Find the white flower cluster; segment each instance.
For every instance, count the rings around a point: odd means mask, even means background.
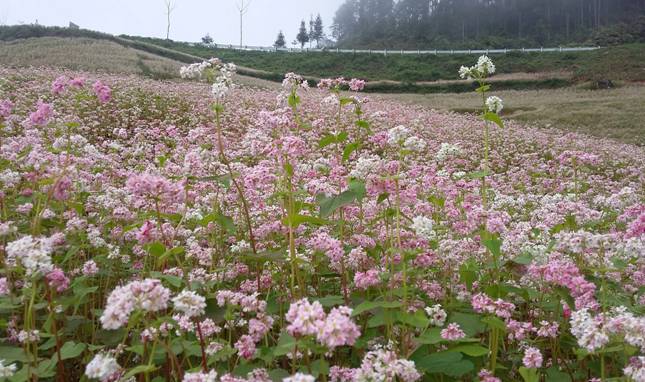
[[[0,379],[3,378],[9,378],[13,376],[14,375],[17,368],[15,364],[4,365],[5,360],[0,360]]]
[[[430,321],[430,325],[441,327],[444,325],[447,317],[447,314],[440,304],[433,305],[435,306],[425,308],[426,313],[428,316]]]
[[[232,78],[235,73],[237,69],[235,65],[231,63],[227,63],[229,64],[222,65],[218,67],[219,71],[219,75],[215,79],[212,86],[211,92],[213,96],[217,99],[221,99],[225,97],[228,93],[234,86]]]
[[[405,142],[406,139],[410,136],[410,132],[408,128],[402,125],[400,125],[390,129],[388,132],[388,144],[394,146],[400,145]]]
[[[180,68],[180,74],[181,78],[188,79],[201,79],[203,76],[205,71],[210,68],[221,65],[221,61],[216,58],[212,58],[212,59],[198,63],[194,63]]]
[[[159,279],[146,279],[139,281],[133,281],[123,286],[119,286],[112,291],[108,297],[105,310],[100,318],[100,320],[104,329],[113,330],[120,328],[126,324],[132,312],[136,310],[143,310],[149,312],[154,312],[166,309],[170,295],[170,290],[164,287]]]
[[[218,100],[224,98],[234,86],[232,78],[237,69],[234,63],[222,63],[218,58],[214,58],[200,63],[196,63],[186,66],[180,68],[180,76],[185,79],[194,79],[201,80],[214,78],[211,91],[212,95]]]
[[[28,276],[38,272],[45,274],[49,272],[53,269],[52,261],[50,255],[53,251],[53,244],[50,239],[42,238],[35,238],[31,236],[25,236],[25,237],[7,244],[6,249],[7,256],[6,263],[9,266],[15,266],[19,262],[25,269]]]
[[[183,378],[182,382],[216,382],[218,373],[212,369],[209,373],[198,372],[192,373],[186,373]]]
[[[610,340],[610,335],[618,335],[624,337],[625,342],[640,349],[645,353],[645,317],[636,317],[624,307],[618,307],[612,309],[611,313],[600,314],[595,317],[591,315],[587,309],[583,309],[573,312],[570,319],[571,329],[571,333],[577,338],[579,346],[584,347],[588,352],[593,352],[605,346]]]
[[[204,314],[206,306],[205,298],[192,291],[184,290],[175,297],[172,300],[175,310],[182,312],[185,315],[189,317],[196,317]]]
[[[436,237],[436,233],[433,229],[433,220],[424,216],[417,216],[413,218],[413,223],[411,227],[419,237],[428,240],[432,240]]]
[[[106,381],[111,380],[117,376],[121,372],[121,368],[114,357],[108,354],[100,353],[95,355],[93,359],[86,365],[85,375],[91,379],[97,379],[101,381]]]
[[[349,175],[354,178],[361,179],[365,179],[371,174],[375,173],[378,169],[381,163],[381,160],[378,156],[372,155],[368,156],[363,156],[359,157],[355,164],[354,168]]]
[[[8,189],[12,188],[17,185],[20,181],[21,177],[20,173],[13,171],[9,169],[7,169],[1,173],[0,174],[0,180],[6,189]]]
[[[285,77],[282,83],[282,88],[289,90],[293,90],[299,88],[308,89],[309,85],[307,81],[301,76],[292,72],[288,72],[290,73],[285,74]]]
[[[250,245],[247,241],[243,240],[239,240],[241,241],[235,243],[231,245],[230,249],[232,253],[242,253],[250,250],[251,249]]]
[[[498,114],[503,110],[503,104],[502,99],[496,96],[489,96],[485,102],[488,111]]]
[[[389,381],[399,380],[405,382],[413,382],[420,379],[421,375],[416,369],[414,361],[402,359],[399,359],[394,351],[386,348],[381,348],[369,352],[364,356],[360,368],[356,370],[352,380],[356,382]]]
[[[297,373],[294,375],[283,379],[283,382],[315,382],[315,377],[312,376],[307,374],[299,373]]]
[[[632,357],[629,364],[623,369],[624,374],[628,377],[635,382],[645,382],[645,356],[640,356],[638,357]]]
[[[443,161],[450,156],[452,156],[459,155],[461,152],[461,148],[457,145],[453,145],[445,142],[441,144],[439,151],[438,151],[436,156],[438,161]]]
[[[406,138],[403,145],[405,149],[414,152],[419,152],[423,151],[426,147],[427,146],[426,142],[422,139],[418,137],[414,136],[413,136]]]
[[[476,65],[471,67],[462,66],[459,70],[459,74],[462,79],[479,79],[484,78],[491,74],[495,73],[496,69],[494,64],[490,58],[485,55],[480,56]]]

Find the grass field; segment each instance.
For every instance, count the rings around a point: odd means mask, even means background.
[[[372,54],[302,53],[304,54],[279,52],[273,53],[224,49],[214,49],[199,45],[195,46],[184,43],[158,39],[127,36],[130,40],[143,41],[186,53],[206,58],[214,56],[237,63],[246,67],[279,73],[294,72],[317,77],[332,77],[341,76],[362,78],[373,81],[380,80],[390,80],[406,82],[449,80],[458,78],[456,68],[466,62],[470,62],[475,55],[398,55],[394,53],[387,56]],[[500,74],[525,73],[566,72],[577,81],[591,81],[601,79],[636,81],[645,80],[645,44],[632,44],[601,49],[596,51],[559,53],[525,53],[515,52],[493,56]]]
[[[504,117],[528,123],[539,127],[569,130],[601,137],[607,137],[634,144],[645,145],[645,85],[634,84],[615,89],[605,90],[591,90],[575,88],[529,91],[499,91],[494,93],[505,100]],[[464,93],[460,94],[430,94],[426,95],[406,94],[378,95],[377,98],[393,99],[407,103],[418,104],[439,110],[466,113],[476,112],[482,102],[476,94]]]
[[[118,73],[139,74],[159,78],[170,78],[176,76],[181,64],[176,61],[123,46],[110,41],[84,38],[71,38],[44,37],[4,42],[0,42],[0,63],[6,66],[58,67],[74,70],[100,71]]]

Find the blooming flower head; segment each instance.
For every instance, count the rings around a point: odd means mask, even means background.
[[[109,102],[112,96],[112,91],[110,87],[104,84],[99,80],[98,80],[94,83],[93,88],[95,94],[101,103],[105,103]]]
[[[315,382],[315,378],[311,375],[301,373],[297,373],[294,375],[283,379],[283,382]]]
[[[410,130],[406,127],[402,125],[399,125],[392,128],[388,131],[388,136],[387,141],[389,145],[394,146],[398,146],[404,144],[405,140],[410,136]]]
[[[87,364],[85,371],[86,376],[91,379],[97,379],[103,382],[107,381],[113,378],[121,372],[121,368],[114,357],[104,353],[100,353],[95,355],[93,359]]]
[[[32,275],[39,272],[44,275],[53,269],[52,261],[50,256],[53,250],[52,242],[44,238],[35,238],[31,236],[25,236],[18,240],[11,242],[6,246],[7,260],[7,265],[16,265],[17,261],[25,268],[27,275]]]
[[[426,240],[432,240],[436,237],[436,233],[433,229],[433,220],[424,216],[417,216],[413,218],[413,222],[411,228],[418,236]]]
[[[353,345],[358,337],[360,336],[360,331],[357,325],[352,320],[350,316],[352,311],[350,308],[342,306],[337,308],[332,309],[323,322],[319,326],[317,334],[317,341],[325,345],[330,349],[334,349],[335,347],[347,345]]]
[[[0,360],[0,378],[8,378],[12,377],[17,369],[16,365],[15,364],[11,364],[5,365],[5,360],[1,359]]]
[[[496,96],[491,96],[487,98],[486,103],[485,101],[488,111],[498,114],[503,110],[503,104],[502,99]]]
[[[460,327],[459,324],[453,322],[453,323],[448,324],[448,326],[440,332],[441,338],[450,341],[455,341],[466,337],[466,335]]]
[[[439,327],[443,326],[447,317],[447,314],[440,304],[437,304],[431,307],[426,307],[425,310],[430,320],[430,325]]]
[[[139,309],[149,312],[155,312],[166,309],[170,295],[170,290],[162,286],[161,282],[156,279],[146,279],[141,281],[134,281],[122,286],[115,288],[108,297],[105,310],[100,318],[103,328],[110,330],[114,330],[119,328],[126,324],[131,313],[137,309]]]
[[[217,371],[212,370],[207,373],[201,372],[189,373],[185,373],[182,382],[216,382],[217,378]]]
[[[37,103],[37,110],[29,115],[29,119],[32,125],[43,126],[47,124],[53,115],[54,110],[52,105],[48,103],[45,103],[40,100]]]
[[[175,310],[182,312],[185,315],[189,317],[196,317],[204,314],[206,306],[205,298],[192,291],[184,290],[175,297],[172,300]]]
[[[538,368],[542,367],[543,359],[542,355],[538,349],[533,347],[527,347],[524,352],[523,363],[525,367],[530,368]]]
[[[285,317],[289,324],[287,327],[287,331],[294,336],[298,336],[313,335],[317,333],[319,327],[325,318],[325,314],[322,305],[317,301],[311,303],[305,298],[292,303]]]
[[[494,64],[490,58],[487,55],[483,55],[478,58],[478,61],[476,65],[471,67],[461,66],[459,70],[459,76],[464,79],[481,79],[495,73],[496,69]]]

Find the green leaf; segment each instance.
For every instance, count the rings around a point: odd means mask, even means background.
[[[502,320],[495,316],[488,316],[481,319],[481,322],[485,323],[488,327],[500,330],[503,332],[506,332],[506,326],[504,322]]]
[[[455,312],[450,315],[448,322],[453,322],[458,323],[463,331],[470,337],[474,336],[477,334],[485,331],[485,325],[483,324],[480,316],[475,314],[469,314],[465,313]]]
[[[316,217],[305,215],[297,214],[293,216],[288,216],[283,219],[283,223],[288,226],[295,228],[301,224],[306,223],[313,225],[317,225],[318,226],[327,224],[328,222],[327,220]]]
[[[462,354],[458,352],[445,351],[434,353],[419,359],[414,359],[416,365],[420,368],[424,370],[429,374],[435,374],[440,373],[457,378],[462,376],[474,370],[474,364],[468,360],[464,360]]]
[[[519,368],[519,372],[520,374],[523,378],[525,382],[539,382],[539,377],[538,370],[534,368],[530,368],[530,369],[523,366]]]
[[[154,365],[140,365],[127,372],[123,378],[123,379],[127,379],[141,373],[150,373],[155,371],[158,367]]]
[[[320,139],[318,145],[321,149],[331,144],[336,142],[336,137],[332,134],[327,134]]]
[[[491,173],[490,171],[486,170],[481,170],[483,171],[478,171],[470,173],[467,176],[467,178],[472,179],[480,179],[490,175]]]
[[[326,296],[319,299],[318,300],[320,304],[324,307],[331,307],[344,304],[344,300],[342,296],[335,296],[331,295],[333,296]]]
[[[497,258],[501,257],[501,249],[502,241],[498,239],[492,238],[494,239],[483,240],[482,243],[493,255],[493,256]]]
[[[546,382],[572,382],[571,378],[568,374],[561,371],[557,368],[557,367],[553,366],[546,370]]]
[[[166,251],[166,249],[165,245],[159,242],[154,242],[152,243],[147,245],[147,250],[149,254],[155,257],[159,257],[163,255]]]
[[[533,256],[529,253],[523,253],[513,258],[512,262],[522,265],[530,265],[533,260]]]
[[[330,367],[329,363],[325,360],[324,359],[320,359],[313,362],[312,361],[311,368],[312,376],[317,377],[321,375],[328,375],[329,373]]]
[[[399,301],[365,301],[352,310],[352,316],[357,316],[364,312],[372,310],[379,308],[389,309],[400,308],[403,304]]]
[[[419,309],[414,314],[407,312],[401,311],[397,313],[396,317],[398,321],[413,327],[420,328],[425,328],[429,325],[429,320],[423,310]]]
[[[279,337],[278,342],[274,349],[273,354],[276,356],[282,356],[293,352],[296,345],[296,339],[290,335],[286,332],[282,332]]]
[[[359,202],[363,200],[366,195],[366,185],[365,181],[360,180],[356,179],[353,179],[349,181],[348,189],[355,193],[356,197],[356,198]]]
[[[75,343],[72,341],[68,341],[61,347],[60,351],[62,360],[70,359],[75,358],[82,354],[87,346],[83,343]]]
[[[289,377],[290,373],[287,371],[283,369],[273,369],[268,372],[269,376],[273,382],[282,382],[283,380],[284,379]]]
[[[4,359],[6,364],[16,361],[23,362],[28,362],[29,358],[25,352],[23,348],[19,347],[7,346],[0,346],[0,359]]]
[[[472,357],[479,357],[483,356],[488,355],[489,349],[480,345],[476,344],[463,344],[449,349],[448,351],[457,351]]]
[[[361,145],[359,141],[346,145],[343,151],[343,155],[342,158],[343,162],[345,162],[349,160],[349,158],[353,152],[359,149]]]
[[[294,93],[293,93],[289,96],[288,101],[289,106],[293,108],[297,106],[300,102],[300,97],[298,96]]]
[[[355,122],[356,126],[366,129],[369,129],[369,122],[368,122],[364,120],[359,120]]]
[[[492,122],[496,124],[501,128],[504,128],[503,122],[499,116],[498,114],[491,112],[486,112],[488,113],[484,114],[484,119],[488,121]]]
[[[322,196],[318,198],[318,202],[320,207],[320,213],[321,218],[326,218],[331,215],[335,211],[340,208],[344,206],[352,204],[357,198],[358,196],[355,192],[351,190],[347,190],[341,194],[329,197]]]

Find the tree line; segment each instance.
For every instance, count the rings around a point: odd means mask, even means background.
[[[588,42],[595,34],[617,25],[622,25],[625,33],[640,34],[640,38],[645,38],[645,0],[346,0],[336,12],[332,27],[334,37],[340,46],[385,48],[390,47],[421,48],[430,46],[437,47],[489,47],[516,46],[535,44],[542,46],[576,42]],[[623,27],[631,22],[635,27]]]

